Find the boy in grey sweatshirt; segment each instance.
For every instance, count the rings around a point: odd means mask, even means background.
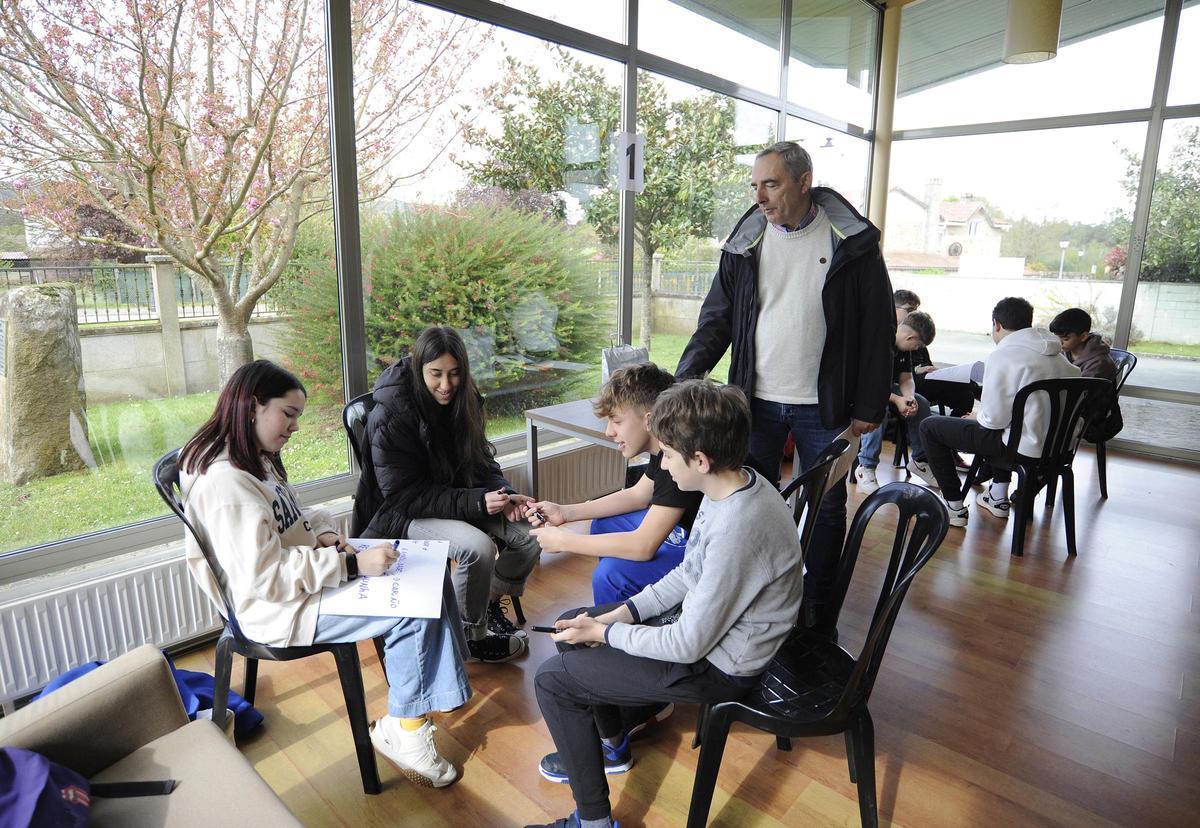
[[[570,783],[578,811],[553,825],[605,828],[613,824],[605,774],[626,772],[633,762],[623,721],[637,720],[627,708],[666,702],[718,703],[739,698],[752,689],[796,622],[803,589],[801,551],[791,512],[772,485],[741,464],[748,450],[750,410],[740,389],[692,379],[662,392],[651,414],[650,428],[663,449],[662,464],[681,490],[704,493],[682,564],[626,602],[570,611],[556,622],[559,653],[540,666],[535,679],[536,696],[558,751],[543,758],[538,769],[550,781]]]

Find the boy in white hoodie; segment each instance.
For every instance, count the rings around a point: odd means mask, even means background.
[[[996,304],[992,316],[992,337],[998,348],[986,360],[980,408],[962,418],[932,416],[920,425],[927,461],[937,479],[950,513],[950,525],[966,527],[968,512],[955,465],[954,451],[959,450],[986,458],[996,458],[1005,454],[1014,398],[1021,388],[1040,380],[1080,376],[1080,370],[1065,359],[1058,338],[1050,332],[1032,327],[1033,307],[1026,299],[1009,296]],[[1040,457],[1048,421],[1048,412],[1044,395],[1034,395],[1026,402],[1019,449],[1023,455]],[[977,496],[975,503],[998,517],[1007,519],[1011,510],[1007,493],[1012,471],[997,468],[989,490]]]

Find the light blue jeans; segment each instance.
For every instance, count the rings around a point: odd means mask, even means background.
[[[447,574],[443,587],[443,615],[438,619],[319,615],[313,643],[345,643],[385,637],[385,669],[388,681],[388,712],[391,716],[416,718],[429,712],[454,709],[465,703],[472,693],[463,663],[466,651],[461,622]]]
[[[917,462],[925,462],[925,454],[920,424],[931,415],[930,406],[926,398],[919,394],[914,395],[919,410],[912,417],[906,418],[900,417],[896,428],[906,428],[909,441],[910,457]],[[874,469],[878,466],[882,445],[884,430],[882,426],[862,436],[858,458],[860,466],[866,469]],[[893,385],[892,393],[899,393],[899,385]],[[889,416],[896,417],[893,411]]]

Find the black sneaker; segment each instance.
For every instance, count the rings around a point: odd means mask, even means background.
[[[496,635],[506,635],[527,638],[527,632],[519,628],[509,620],[505,608],[512,603],[508,596],[504,596],[497,600],[489,602],[486,617],[486,623],[489,633]]]
[[[503,635],[488,635],[484,638],[477,640],[468,640],[467,645],[471,661],[488,662],[504,662],[518,657],[526,652],[527,646],[526,639],[517,636]]]
[[[604,769],[606,774],[612,775],[626,773],[634,763],[628,738],[626,734],[618,746],[612,747],[602,743],[604,755]],[[564,784],[568,784],[569,778],[559,753],[555,752],[543,757],[539,764],[539,771],[543,777],[549,781]]]

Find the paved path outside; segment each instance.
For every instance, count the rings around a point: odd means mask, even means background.
[[[1200,393],[1200,360],[1139,355],[1138,363],[1129,380],[1129,386],[1141,386]],[[941,363],[959,363],[986,359],[995,346],[988,335],[949,331],[938,331],[931,353],[935,361]]]

